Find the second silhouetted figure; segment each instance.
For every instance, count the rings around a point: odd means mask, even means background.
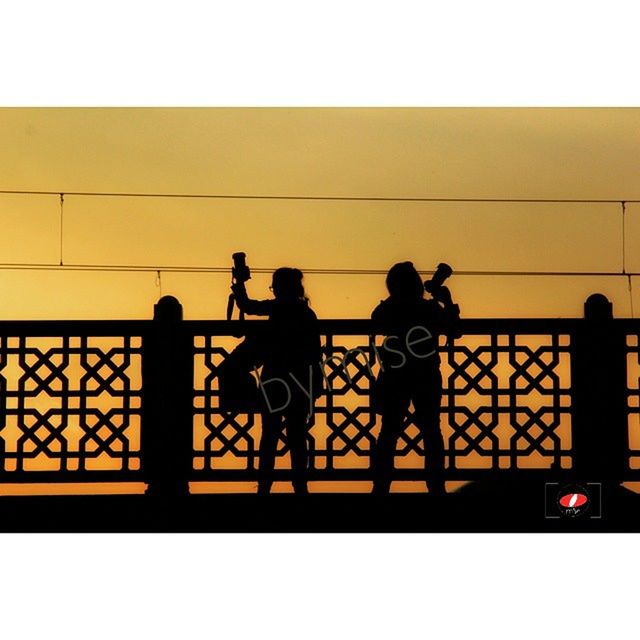
[[[443,468],[444,464],[444,447],[440,424],[440,406],[442,391],[442,378],[439,367],[438,340],[440,334],[457,337],[455,325],[460,316],[459,307],[453,303],[447,286],[439,286],[431,290],[433,300],[424,299],[424,286],[419,274],[411,262],[403,262],[394,265],[387,274],[386,281],[389,297],[381,302],[372,313],[373,332],[385,336],[384,348],[380,350],[380,373],[373,388],[373,400],[376,410],[382,417],[381,430],[372,454],[374,481],[373,492],[379,494],[389,493],[397,440],[402,430],[410,403],[413,403],[416,424],[422,433],[425,449],[425,472],[429,493],[444,494]]]

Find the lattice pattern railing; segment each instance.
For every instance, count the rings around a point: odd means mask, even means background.
[[[632,470],[636,470],[640,469],[640,345],[640,328],[632,333],[628,332],[626,336],[626,346],[627,384],[626,395],[627,399],[629,450],[629,465]]]
[[[154,425],[144,433],[141,425],[146,399],[142,385],[145,336],[156,326],[149,322],[0,322],[0,423],[1,481],[6,482],[113,480],[144,479],[145,447],[154,436]],[[447,449],[446,459],[448,477],[470,477],[486,470],[572,468],[574,461],[575,400],[571,372],[575,333],[582,320],[465,320],[462,324],[464,335],[451,347],[440,344],[444,387],[441,423]],[[322,321],[325,370],[331,391],[319,399],[308,437],[312,479],[370,479],[370,451],[379,431],[379,418],[372,412],[369,401],[370,384],[377,371],[367,320]],[[226,413],[219,409],[216,369],[240,339],[232,337],[237,327],[221,321],[179,323],[193,347],[194,377],[192,412],[185,418],[193,429],[193,480],[255,480],[261,424],[259,415]],[[627,405],[630,477],[640,466],[640,331],[636,321],[615,320],[613,327],[626,334]],[[396,451],[398,478],[420,478],[424,453],[420,434],[409,414]],[[289,467],[286,439],[283,435],[276,463],[284,479]]]
[[[0,422],[3,450],[3,481],[63,480],[69,475],[78,480],[114,476],[123,478],[141,469],[141,328],[143,323],[76,322],[3,323],[0,338]]]
[[[447,462],[450,473],[474,469],[569,468],[571,464],[570,334],[566,325],[559,323],[536,324],[535,332],[521,336],[522,329],[530,331],[531,324],[506,321],[494,323],[465,321],[465,335],[450,348],[441,343],[444,391],[441,423],[447,446]],[[370,453],[379,429],[379,421],[369,405],[369,391],[377,366],[365,321],[323,322],[324,369],[331,391],[320,398],[308,436],[311,469],[317,471],[316,477],[366,477],[370,464]],[[216,368],[239,340],[208,334],[195,337],[196,367],[194,423],[196,468],[202,472],[245,471],[229,475],[252,477],[258,463],[257,452],[260,430],[260,416],[230,414],[219,409]],[[403,477],[419,477],[424,455],[421,435],[410,413],[398,443],[396,465]],[[286,467],[286,438],[283,434],[279,447],[281,469]]]

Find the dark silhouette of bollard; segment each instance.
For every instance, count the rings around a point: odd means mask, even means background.
[[[574,466],[576,478],[584,482],[599,482],[611,488],[622,481],[627,467],[628,433],[626,409],[626,370],[625,333],[615,327],[611,302],[602,294],[589,295],[584,306],[584,322],[575,337],[571,374],[574,393],[573,432],[575,457]]]
[[[184,331],[182,325],[182,307],[177,299],[171,296],[163,296],[155,306],[153,328],[143,339],[142,352],[142,470],[148,486],[146,494],[166,497],[187,495],[189,478],[192,467],[193,352],[191,338]]]

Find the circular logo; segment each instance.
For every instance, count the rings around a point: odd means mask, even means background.
[[[557,504],[561,514],[567,517],[573,518],[581,516],[588,511],[590,504],[590,497],[586,488],[580,485],[569,485],[562,488],[559,492],[557,498]]]

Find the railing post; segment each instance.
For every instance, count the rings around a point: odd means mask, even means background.
[[[582,481],[601,482],[609,486],[622,481],[627,468],[628,436],[626,409],[626,369],[625,334],[615,326],[611,302],[603,294],[591,294],[584,304],[584,321],[580,330],[576,332],[571,368],[573,394],[573,446],[575,454],[574,465],[575,475]]]
[[[154,307],[154,317],[152,329],[143,337],[142,354],[142,462],[143,473],[148,486],[146,495],[173,496],[189,494],[188,484],[192,465],[192,410],[193,388],[193,357],[191,340],[184,330],[182,320],[182,307],[177,299],[171,296],[163,296]]]

